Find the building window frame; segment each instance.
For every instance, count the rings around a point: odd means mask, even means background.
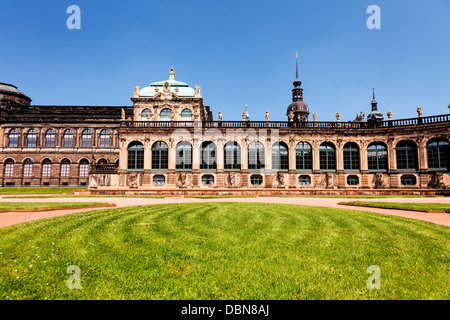
[[[133,141],[128,145],[127,150],[127,170],[130,171],[143,171],[144,167],[144,147],[142,143],[138,141]]]
[[[202,174],[201,180],[203,185],[213,185],[214,183],[214,175],[210,174],[204,174],[203,176]]]
[[[431,171],[450,171],[450,145],[449,141],[443,138],[432,138],[427,143],[427,151],[428,169]]]
[[[386,145],[382,142],[377,141],[369,144],[367,150],[367,154],[368,168],[369,172],[386,172],[388,169],[388,149]]]
[[[191,171],[192,169],[192,159],[193,149],[191,144],[187,141],[182,141],[177,144],[176,149],[176,165],[175,167],[177,171]]]
[[[63,147],[66,148],[73,148],[74,146],[74,133],[72,129],[67,129],[64,131],[63,138]]]
[[[201,143],[200,154],[200,170],[217,170],[217,148],[215,143],[211,141],[205,141]]]
[[[253,185],[259,186],[263,184],[263,176],[259,174],[254,174],[250,176],[250,180],[252,186]]]
[[[60,175],[62,178],[66,178],[70,177],[71,167],[71,163],[69,159],[65,158],[61,160],[60,165]]]
[[[285,172],[289,170],[289,149],[285,142],[275,142],[272,146],[271,154],[272,156],[272,170],[277,171],[281,171]]]
[[[264,146],[261,142],[257,141],[254,141],[249,144],[248,149],[248,170],[263,170],[265,167],[265,150]]]
[[[359,171],[360,169],[360,153],[358,145],[354,142],[348,142],[344,145],[343,150],[343,158],[344,170],[347,171]]]
[[[52,171],[52,161],[48,158],[44,158],[42,162],[42,176],[43,178],[47,178],[51,177]]]
[[[92,148],[92,134],[91,130],[87,129],[86,129],[82,131],[81,138],[81,147],[84,148]]]
[[[418,171],[418,159],[417,144],[410,140],[402,140],[397,143],[396,148],[397,170],[402,171]]]
[[[56,133],[54,129],[48,129],[45,134],[45,147],[48,148],[54,148],[56,143]]]
[[[163,171],[169,170],[168,169],[168,151],[169,151],[167,142],[161,141],[156,141],[152,146],[151,150],[152,154],[152,170]]]
[[[8,134],[8,147],[14,148],[18,147],[19,139],[19,131],[15,128],[14,128],[10,130]]]
[[[336,149],[333,143],[329,142],[323,142],[319,147],[319,154],[320,170],[323,172],[335,172],[336,170]]]
[[[230,141],[226,143],[225,143],[223,151],[224,153],[224,170],[227,171],[240,171],[241,169],[241,149],[239,145],[236,141]]]
[[[23,177],[26,178],[31,178],[33,175],[33,167],[34,163],[32,159],[30,158],[28,158],[24,160],[23,165]]]
[[[6,178],[10,178],[14,176],[14,167],[15,163],[14,159],[10,158],[9,158],[5,160],[5,164],[4,175]]]
[[[29,148],[33,148],[37,147],[37,131],[34,129],[30,129],[27,134],[27,147]]]
[[[297,171],[311,171],[312,169],[312,148],[310,144],[306,142],[300,141],[296,146],[296,167]]]
[[[166,179],[165,175],[157,174],[158,175],[154,175],[152,179],[154,185],[157,186],[161,186],[165,184],[166,183]]]

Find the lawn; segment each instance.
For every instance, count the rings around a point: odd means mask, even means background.
[[[74,191],[75,190],[84,190],[88,188],[78,187],[0,187],[0,194],[57,194],[70,193]]]
[[[61,209],[78,208],[100,206],[104,206],[108,205],[113,206],[109,203],[93,202],[35,202],[0,202],[0,212],[13,211],[30,211],[50,209]]]
[[[348,202],[340,202],[339,204],[343,205],[347,205],[368,207],[383,208],[392,209],[409,210],[413,211],[430,212],[443,212],[450,213],[450,204],[442,203],[402,203],[380,202],[376,202],[354,201]]]
[[[30,222],[0,229],[0,299],[238,299],[450,299],[450,228],[422,221],[362,211],[280,204],[242,203],[212,203],[167,204],[98,210]],[[67,289],[67,268],[72,265],[79,266],[81,289]],[[374,264],[380,268],[381,289],[369,289],[366,282],[370,276],[366,269]]]

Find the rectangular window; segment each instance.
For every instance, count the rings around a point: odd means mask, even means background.
[[[25,164],[24,165],[24,177],[32,177],[32,173],[33,165],[32,163],[27,163]]]
[[[89,164],[80,164],[79,170],[81,171],[79,173],[80,177],[88,177],[89,169]]]
[[[70,175],[70,164],[63,163],[65,164],[61,164],[61,177],[69,177]]]
[[[43,177],[51,177],[51,167],[52,167],[51,163],[44,163],[43,166],[42,173]]]
[[[5,167],[5,177],[13,177],[14,171],[14,163],[7,163]]]

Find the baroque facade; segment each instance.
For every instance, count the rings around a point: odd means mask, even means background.
[[[390,110],[386,120],[379,111],[374,93],[370,115],[359,114],[354,121],[342,122],[337,112],[335,122],[319,122],[314,112],[310,121],[309,106],[303,101],[303,90],[297,73],[292,92],[292,102],[287,108],[287,121],[271,121],[267,110],[265,121],[251,121],[247,111],[242,113],[242,121],[224,121],[220,111],[215,121],[209,107],[204,105],[200,86],[192,88],[185,83],[175,80],[175,73],[172,67],[168,80],[155,82],[146,87],[135,86],[131,106],[50,106],[32,105],[29,97],[12,85],[0,83],[0,151],[0,177],[2,186],[89,186],[91,193],[176,193],[180,194],[235,193],[247,194],[356,193],[446,193],[450,184],[450,114],[423,117],[420,107],[416,118],[393,120]]]

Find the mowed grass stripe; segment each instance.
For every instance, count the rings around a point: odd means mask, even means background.
[[[38,221],[0,230],[0,298],[25,299],[368,299],[438,299],[448,298],[449,274],[449,228],[424,222],[397,217],[337,209],[283,205],[232,203],[193,203],[143,206],[103,210]],[[82,290],[69,290],[65,285],[68,276],[66,268],[75,263],[82,269]],[[382,290],[370,290],[366,287],[367,267],[374,264],[381,268]]]

